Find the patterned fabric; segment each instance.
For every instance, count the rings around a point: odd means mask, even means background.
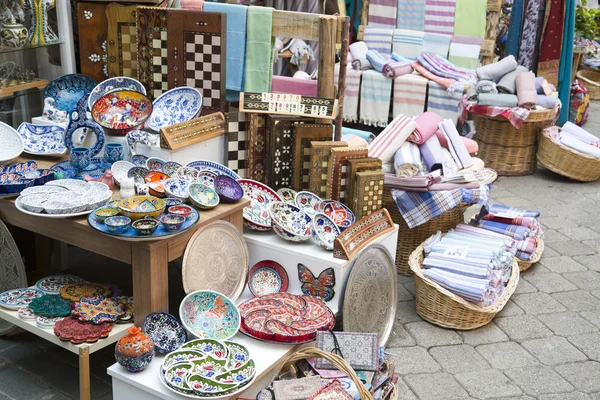
[[[346,72],[346,86],[344,95],[343,114],[343,118],[344,122],[349,122],[354,123],[358,122],[358,110],[360,86],[362,72],[354,69],[348,64]],[[340,65],[337,63],[335,69],[334,81],[337,87],[339,76],[339,71]]]
[[[397,7],[397,20],[396,27],[399,29],[405,29],[421,31],[424,31],[425,9],[425,0],[398,0]]]
[[[424,40],[424,33],[425,32],[401,29],[396,29],[393,33],[393,44],[392,51],[403,57],[411,59],[416,59],[421,54]]]
[[[457,123],[459,115],[459,103],[461,99],[461,93],[456,92],[450,95],[445,88],[430,80],[429,85],[429,89],[427,111],[433,112],[445,119],[451,119],[454,124]]]
[[[373,25],[384,26],[394,28],[396,25],[396,20],[397,0],[371,0],[369,4],[369,9],[368,24]]]
[[[465,97],[459,104],[459,108],[460,120],[461,122],[465,121],[468,113],[475,113],[492,117],[500,115],[509,120],[516,129],[519,129],[522,124],[529,116],[530,110],[523,108],[516,107],[516,108],[499,107],[491,106],[481,106],[473,102],[467,102]]]
[[[406,141],[396,152],[394,158],[394,165],[397,177],[411,177],[416,175],[424,169],[419,148],[416,144]]]
[[[505,56],[510,56],[517,57],[518,53],[519,45],[521,34],[521,30],[523,21],[523,17],[524,1],[514,1],[511,11],[505,52]]]
[[[271,35],[273,9],[266,7],[258,7],[250,6],[247,15],[246,50],[245,81],[245,91],[250,92],[270,92],[271,88],[271,81],[273,66],[273,48],[275,38]]]
[[[422,52],[427,53],[433,53],[441,56],[447,59],[450,44],[452,37],[451,35],[447,35],[430,33],[426,32],[424,35]]]
[[[537,218],[541,215],[539,211],[529,210],[524,210],[511,207],[500,204],[495,203],[488,206],[488,211],[493,214],[499,214],[510,215],[516,217],[530,217]]]
[[[455,65],[445,58],[433,53],[422,53],[418,58],[419,63],[426,67],[431,72],[436,75],[456,80],[462,82],[467,82],[474,84],[477,80],[476,74],[472,71],[461,68]]]
[[[424,32],[453,35],[456,0],[426,0],[425,11],[425,15]]]
[[[379,72],[382,72],[383,67],[386,61],[386,60],[378,51],[374,50],[369,50],[366,56],[369,61],[374,69]]]
[[[384,127],[387,126],[391,99],[392,80],[386,78],[380,73],[373,70],[363,71],[360,96],[360,123],[368,125]]]
[[[375,50],[381,53],[385,57],[389,56],[392,51],[392,41],[394,30],[392,29],[373,26],[367,25],[364,30],[364,42],[369,50]]]
[[[436,268],[427,269],[423,272],[424,276],[434,281],[444,288],[469,301],[482,306],[488,306],[494,303],[500,296],[503,290],[503,285],[495,289],[488,279],[479,279],[456,274]]]
[[[399,115],[384,129],[370,145],[368,153],[369,157],[375,157],[381,159],[384,164],[393,160],[394,155],[410,135],[416,128],[415,122],[411,119],[403,115]]]
[[[565,13],[565,7],[568,0],[551,0],[548,8],[547,4],[545,19],[546,23],[542,35],[539,58],[538,69],[537,71],[539,76],[543,76],[551,83],[558,87],[558,76],[563,40]]]
[[[536,49],[539,48],[539,40],[538,36],[539,32],[538,28],[541,24],[543,20],[542,16],[543,10],[543,4],[546,0],[529,0],[527,6],[525,22],[523,26],[518,57],[518,64],[525,67],[529,70],[535,70],[537,66],[537,53]]]
[[[394,118],[401,114],[409,116],[417,116],[424,112],[428,81],[427,79],[417,74],[407,74],[394,79],[393,115]]]
[[[512,225],[494,221],[488,221],[484,220],[479,222],[479,227],[509,236],[517,240],[523,240],[534,235],[532,231],[526,227],[518,225]]]
[[[453,63],[460,67],[471,69],[477,68],[479,64],[479,57],[483,38],[479,37],[461,36],[455,35],[452,39],[449,52],[449,60]]]

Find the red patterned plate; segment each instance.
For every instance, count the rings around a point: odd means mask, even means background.
[[[81,322],[74,318],[66,318],[61,321],[57,322],[54,329],[54,333],[63,341],[69,341],[75,344],[85,343],[83,342],[91,343],[96,342],[99,338],[107,338],[113,326],[109,323],[104,323],[99,325],[95,325]]]
[[[248,276],[248,287],[254,296],[262,296],[275,293],[286,292],[289,284],[289,279],[286,271],[279,263],[269,260],[265,260],[257,263],[251,269]]]

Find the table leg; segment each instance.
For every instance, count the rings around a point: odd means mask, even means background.
[[[79,348],[79,374],[80,396],[80,400],[90,400],[91,398],[90,375],[89,348],[88,346],[84,346]]]
[[[135,320],[137,325],[141,325],[145,317],[152,312],[168,312],[168,247],[166,243],[157,242],[143,243],[140,242],[132,244],[132,276]]]
[[[244,211],[240,210],[236,212],[229,215],[229,222],[233,224],[240,232],[243,232],[243,212]]]

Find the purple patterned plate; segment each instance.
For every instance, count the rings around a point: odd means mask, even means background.
[[[239,183],[230,177],[226,175],[218,175],[214,180],[214,184],[215,190],[219,196],[221,201],[228,203],[232,203],[238,201],[243,197],[244,193],[243,189]]]

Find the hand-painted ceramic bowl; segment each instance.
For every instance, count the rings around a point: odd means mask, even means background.
[[[156,157],[150,157],[146,162],[146,168],[150,171],[154,171],[163,172],[166,161],[160,158]]]
[[[185,203],[189,198],[188,187],[190,183],[184,179],[174,178],[170,178],[163,183],[164,189],[167,196],[171,198],[181,199]]]
[[[194,373],[198,374],[206,378],[213,379],[218,373],[224,372],[227,364],[227,359],[222,359],[214,358],[209,355],[201,360],[197,360],[189,361],[195,366]]]
[[[149,194],[156,197],[162,198],[166,197],[165,193],[164,182],[168,180],[169,176],[161,172],[156,171],[152,171],[147,173],[144,179],[146,184],[148,185],[149,190]]]
[[[167,208],[167,212],[170,214],[180,215],[187,219],[193,212],[193,210],[190,206],[184,205],[175,205]]]
[[[198,181],[199,171],[194,168],[191,167],[187,167],[183,166],[185,167],[180,167],[177,171],[175,175],[175,177],[186,180],[187,181],[191,183]]]
[[[163,168],[163,172],[170,176],[171,177],[176,177],[176,172],[177,174],[178,169],[182,167],[182,165],[177,162],[173,161],[168,161],[164,163]]]
[[[163,200],[152,196],[132,196],[134,197],[127,198],[120,201],[118,207],[120,212],[134,221],[146,217],[151,217],[157,219],[164,211],[167,203]]]
[[[111,233],[120,234],[126,232],[129,227],[131,223],[131,219],[124,216],[116,216],[108,217],[104,221],[108,231]]]
[[[179,312],[181,321],[184,326],[194,337],[221,340],[229,339],[235,335],[239,329],[241,321],[240,315],[238,310],[234,303],[227,297],[217,292],[205,290],[191,292],[181,301]]]
[[[201,209],[209,209],[213,208],[219,204],[219,197],[215,190],[203,184],[199,183],[192,183],[188,188],[189,197],[192,204]]]
[[[106,207],[117,209],[119,208],[119,204],[121,200],[110,200],[106,205]]]
[[[288,203],[282,202],[276,202],[271,205],[269,212],[272,221],[273,229],[277,235],[288,241],[299,242],[310,239],[312,232],[312,220],[310,216],[304,212],[298,207]]]
[[[250,381],[253,377],[255,373],[255,366],[254,361],[250,360],[247,363],[235,369],[224,372],[216,375],[213,380],[221,383],[222,384],[236,384],[238,385]]]
[[[187,380],[187,376],[192,373],[194,367],[192,363],[180,363],[173,365],[165,371],[164,377],[167,384],[171,387],[184,392],[189,393],[193,393],[193,390],[188,387]]]
[[[170,231],[175,231],[180,230],[186,219],[186,218],[180,215],[172,214],[162,214],[159,218],[159,220],[162,224],[165,230]]]
[[[146,90],[142,83],[133,78],[120,76],[108,79],[98,84],[90,93],[87,104],[90,111],[97,100],[107,93],[119,90],[129,90],[139,92],[146,95]]]
[[[194,374],[190,375],[187,375],[187,386],[193,390],[196,395],[204,397],[210,395],[216,396],[231,391],[240,385],[238,384],[230,384],[218,382],[212,380],[204,377],[199,374]]]
[[[190,120],[200,114],[202,103],[202,96],[199,90],[191,87],[176,87],[162,94],[153,101],[153,111],[145,126],[157,131],[163,127]]]
[[[356,218],[353,212],[344,204],[334,200],[325,200],[320,203],[319,208],[319,212],[323,213],[329,217],[340,229],[342,231],[347,228],[355,222]]]
[[[110,217],[115,216],[119,213],[119,210],[114,208],[106,207],[101,207],[103,208],[96,209],[94,212],[94,218],[99,221],[103,223],[104,223],[105,219]]]
[[[171,206],[184,204],[182,203],[184,202],[180,199],[172,198],[166,198],[164,199],[167,208]]]
[[[156,230],[160,224],[160,222],[153,218],[144,218],[134,221],[132,224],[132,226],[136,231],[139,235],[147,236],[153,234]]]
[[[120,90],[105,94],[94,103],[91,111],[93,119],[109,133],[116,135],[124,135],[142,125],[150,115],[152,111],[152,104],[148,98],[141,93],[127,90]]]
[[[250,200],[251,204],[243,209],[244,225],[250,229],[261,231],[267,231],[271,229],[271,218],[269,214],[270,205],[274,202],[278,202],[282,201],[281,197],[269,187],[257,181],[246,179],[239,179],[238,182],[242,187],[244,191],[244,197]]]
[[[326,250],[332,251],[334,246],[334,241],[340,233],[339,227],[326,215],[322,213],[317,213],[313,219],[313,223],[312,240],[321,247]]]
[[[320,197],[308,191],[301,191],[296,194],[294,204],[308,214],[312,218],[318,211],[319,206],[322,200]]]
[[[220,200],[225,203],[231,203],[239,201],[243,196],[244,192],[240,184],[232,178],[226,175],[218,175],[214,180],[214,187],[216,192],[219,196]]]
[[[292,189],[286,188],[279,188],[281,189],[277,190],[277,194],[282,198],[282,201],[296,205],[295,204],[295,197],[297,193],[297,192]]]
[[[234,369],[238,368],[246,363],[250,358],[249,352],[247,348],[237,343],[225,341],[224,343],[227,347],[228,369]]]

